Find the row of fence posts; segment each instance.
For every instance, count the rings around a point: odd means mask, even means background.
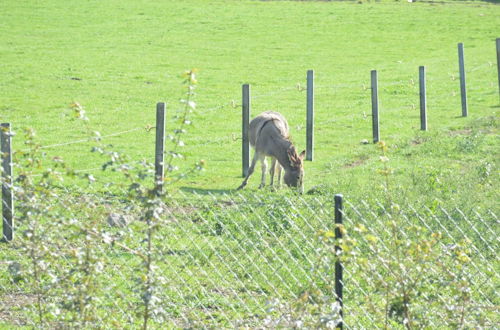
[[[250,84],[243,84],[242,87],[242,176],[246,178],[250,163],[250,154],[249,131],[251,107],[251,103]],[[307,85],[306,108],[306,160],[313,161],[314,139],[314,70],[307,70]]]
[[[376,70],[371,70],[371,91],[372,113],[372,130],[373,142],[376,143],[380,141],[379,107],[378,92],[378,75]],[[426,86],[426,75],[425,66],[419,66],[419,90],[420,112],[420,129],[427,132],[427,109]],[[463,117],[467,116],[466,107],[465,109],[465,115],[463,111]],[[461,100],[466,100],[463,96]],[[462,90],[465,92],[465,86]]]
[[[2,199],[3,241],[7,242],[13,240],[14,233],[13,214],[14,209],[13,188],[13,173],[11,133],[11,128],[9,123],[2,123],[0,127],[1,131],[0,137],[2,166]],[[155,153],[155,185],[156,193],[159,194],[163,191],[164,171],[165,141],[166,103],[159,102],[156,108],[156,130]],[[335,252],[337,256],[340,256],[342,250],[339,244],[342,238],[343,214],[343,197],[340,193],[334,196],[335,213],[334,214],[335,227],[334,229],[337,242],[335,246]],[[340,307],[340,314],[341,320],[336,328],[343,329],[343,266],[338,258],[335,263],[335,288],[336,300]]]
[[[314,149],[314,70],[307,70],[306,120],[306,160],[312,161]],[[250,85],[245,83],[242,87],[242,176],[245,177],[248,171],[250,160],[250,149],[248,135],[251,105],[250,100]],[[379,106],[378,91],[378,77],[377,70],[371,70],[371,91],[372,113],[372,132],[373,142],[376,143],[380,141]],[[468,111],[464,50],[464,43],[458,43],[458,58],[460,82],[460,86],[462,117],[468,117]],[[420,112],[420,129],[427,132],[427,108],[426,85],[426,73],[425,66],[419,66],[419,90]],[[500,38],[496,38],[496,43],[499,93],[500,91]]]
[[[0,128],[0,145],[2,188],[2,241],[8,242],[14,239],[14,211],[12,145],[12,129],[10,123],[1,123]],[[166,103],[159,102],[156,109],[156,134],[155,157],[155,185],[157,192],[161,193],[163,189],[164,172]],[[307,111],[306,154],[306,159],[312,161],[313,157],[314,125],[314,70],[307,70],[307,98],[306,107]],[[248,133],[250,117],[250,85],[244,84],[242,92],[243,96],[242,111],[243,124],[242,126],[243,142],[242,146],[243,176],[247,174],[250,157]],[[380,140],[379,130],[378,101],[378,90],[377,71],[371,71],[372,108],[373,136],[374,143]],[[425,72],[425,66],[419,66],[420,113],[421,129],[427,130]],[[463,43],[458,44],[459,58],[460,81],[462,105],[462,116],[467,116],[467,104],[463,48]],[[340,308],[340,315],[343,319],[343,266],[338,259],[335,264],[335,292]],[[335,236],[338,242],[342,237],[343,197],[339,193],[334,199],[335,203]],[[500,91],[500,37],[496,41],[499,93]],[[335,248],[337,255],[342,251],[338,243]],[[337,325],[337,328],[343,329],[343,320]]]
[[[2,207],[3,241],[9,241],[13,239],[13,207],[14,203],[12,181],[12,169],[11,130],[10,123],[2,123],[0,132],[1,146],[2,181]],[[165,103],[157,103],[155,163],[155,180],[157,189],[160,193],[163,187],[164,167],[165,117],[166,107]],[[314,70],[307,70],[306,122],[306,160],[312,161],[314,157]],[[250,160],[249,132],[250,112],[251,106],[250,85],[244,84],[242,88],[242,174],[244,178],[248,172]],[[378,93],[378,79],[376,70],[371,70],[372,120],[373,143],[380,141]],[[425,66],[419,66],[420,117],[421,130],[427,130],[426,82]],[[458,49],[462,111],[462,116],[468,116],[466,89],[464,51],[463,43],[458,43]],[[496,38],[496,45],[499,91],[500,93],[500,38]]]
[[[380,141],[379,115],[378,92],[378,84],[377,71],[372,69],[371,74],[371,89],[372,111],[372,122],[373,142],[375,143]],[[458,57],[460,82],[462,117],[468,117],[468,112],[466,82],[464,51],[463,43],[458,43]],[[425,66],[419,66],[419,90],[420,112],[420,129],[427,132],[427,109],[426,86],[426,75]],[[500,90],[500,58],[498,54],[500,54],[500,37],[497,41],[498,70],[499,78],[499,92]]]
[[[8,242],[14,239],[14,191],[13,187],[12,136],[12,131],[10,123],[0,123],[0,143],[1,173],[2,183],[1,187],[2,217],[2,237],[0,241]],[[157,193],[161,193],[163,189],[164,169],[165,122],[166,108],[166,104],[161,102],[157,104],[156,119],[156,134],[155,157],[155,188]]]

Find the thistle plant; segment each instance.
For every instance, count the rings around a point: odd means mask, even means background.
[[[436,306],[432,313],[436,314],[443,313],[448,307],[449,301],[440,301],[439,285],[444,284],[442,274],[445,267],[450,275],[446,282],[447,287],[464,285],[454,274],[459,267],[468,263],[467,253],[457,247],[457,254],[464,256],[460,259],[450,253],[443,258],[443,249],[448,238],[439,231],[435,231],[432,224],[415,210],[395,203],[396,198],[393,193],[399,188],[391,180],[393,169],[389,167],[388,147],[383,141],[377,145],[381,153],[380,158],[382,169],[378,171],[383,178],[383,184],[385,195],[385,203],[375,205],[378,210],[376,218],[365,222],[377,221],[383,223],[385,230],[380,232],[373,232],[364,226],[358,227],[356,240],[361,244],[369,249],[370,254],[361,265],[367,266],[366,272],[370,274],[380,274],[375,276],[375,285],[384,297],[383,316],[381,321],[386,329],[397,324],[409,329],[421,328],[432,325],[428,306]],[[373,312],[379,312],[378,303],[373,302]],[[466,299],[461,294],[455,299]],[[358,212],[366,215],[371,212]],[[431,301],[438,298],[438,302]]]
[[[120,173],[126,180],[127,200],[129,204],[134,205],[143,226],[142,230],[144,236],[143,245],[132,252],[140,257],[142,262],[141,269],[137,269],[141,275],[137,279],[137,292],[142,303],[141,310],[137,312],[142,316],[142,328],[146,330],[151,322],[163,322],[165,312],[161,303],[162,286],[167,282],[158,271],[154,242],[156,233],[163,225],[168,225],[166,212],[167,208],[165,198],[168,194],[167,186],[180,180],[195,172],[203,169],[204,161],[199,161],[192,167],[185,170],[180,169],[176,161],[185,158],[180,150],[185,144],[182,139],[183,135],[187,133],[187,127],[192,124],[191,115],[196,109],[195,97],[196,77],[196,70],[185,71],[182,77],[185,91],[180,101],[181,106],[174,116],[177,127],[166,137],[173,147],[168,151],[164,164],[166,170],[165,177],[159,183],[155,177],[154,165],[147,161],[130,164],[128,157],[99,145],[92,150],[108,158],[107,162],[103,165],[103,169]]]
[[[34,179],[34,172],[42,167],[42,160],[39,156],[39,151],[40,145],[35,142],[35,131],[26,129],[25,132],[25,142],[26,150],[14,153],[14,163],[16,166],[17,177],[14,183],[17,201],[17,216],[20,221],[20,227],[25,228],[21,236],[24,242],[21,246],[28,257],[29,263],[26,267],[26,281],[32,286],[34,295],[36,301],[34,305],[36,311],[38,324],[41,326],[45,323],[46,312],[45,289],[46,278],[44,274],[48,270],[49,266],[45,259],[50,252],[50,248],[44,242],[46,237],[42,227],[40,229],[39,222],[48,209],[48,205],[44,204],[45,199],[41,199],[39,195],[46,194],[47,182],[40,181],[36,182]]]
[[[137,309],[142,321],[142,328],[147,329],[152,322],[160,323],[164,318],[161,294],[166,281],[160,274],[154,242],[157,230],[164,225],[168,225],[166,212],[168,208],[164,201],[169,189],[159,190],[154,178],[154,165],[147,161],[132,161],[126,154],[118,152],[102,142],[100,133],[92,131],[90,121],[82,105],[76,102],[71,107],[72,116],[84,127],[94,145],[91,150],[105,158],[102,169],[120,174],[125,180],[115,183],[94,174],[74,171],[59,156],[49,157],[37,140],[34,130],[26,128],[24,139],[25,148],[14,154],[16,178],[14,182],[16,198],[16,217],[20,233],[12,245],[21,249],[26,258],[9,264],[13,283],[21,283],[27,287],[34,299],[32,309],[36,316],[37,327],[45,327],[55,320],[67,322],[79,327],[95,327],[101,320],[99,307],[104,302],[98,298],[104,291],[102,279],[106,272],[106,261],[103,246],[121,249],[139,258],[142,262],[138,269],[136,293],[141,303]],[[181,170],[176,162],[184,157],[180,149],[185,145],[182,139],[192,122],[191,115],[197,107],[195,103],[196,71],[192,70],[183,74],[184,94],[180,102],[181,106],[174,116],[177,127],[169,136],[172,147],[167,154],[165,165],[167,170],[162,186],[170,185],[203,168],[204,161],[196,162],[192,167]],[[109,231],[103,226],[104,210],[110,206],[97,195],[88,192],[94,188],[127,191],[122,200],[129,211],[137,215],[138,222],[134,225],[142,231],[144,239],[137,246],[131,245],[131,231],[126,229]],[[77,183],[71,188],[63,181],[68,178],[75,179]],[[79,187],[87,183],[87,191],[82,191]],[[121,323],[113,321],[116,327]]]
[[[89,239],[89,232],[96,233],[95,226],[99,216],[92,212],[86,212],[92,205],[89,199],[82,204],[83,195],[74,200],[63,187],[65,178],[78,178],[77,174],[67,166],[61,156],[49,157],[43,152],[42,146],[37,142],[35,131],[31,129],[25,129],[24,142],[25,148],[14,153],[14,162],[17,176],[14,182],[16,198],[16,217],[21,235],[13,244],[19,245],[30,263],[25,264],[19,263],[23,275],[22,279],[32,290],[35,300],[33,307],[36,311],[38,326],[42,327],[52,320],[59,318],[70,320],[75,324],[84,325],[94,320],[95,305],[92,298],[97,291],[94,279],[99,268],[99,263],[96,259],[96,240]],[[83,244],[77,244],[73,247],[67,240],[78,243],[83,237]]]

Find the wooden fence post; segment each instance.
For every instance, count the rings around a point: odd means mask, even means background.
[[[338,259],[335,263],[335,292],[337,297],[337,301],[340,306],[340,312],[341,322],[335,326],[336,328],[343,329],[343,265]],[[343,194],[336,194],[334,198],[335,206],[335,236],[336,240],[340,240],[343,236],[340,226],[344,225],[343,224]],[[342,248],[338,245],[335,245],[335,250],[337,257],[341,252]]]
[[[498,80],[499,94],[500,96],[500,38],[497,38],[496,40],[496,44],[497,62]]]
[[[371,74],[371,88],[372,110],[372,124],[373,138],[373,142],[376,143],[380,141],[379,128],[379,116],[378,93],[378,84],[377,71],[372,69]]]
[[[427,131],[427,118],[426,97],[426,79],[425,66],[420,66],[419,69],[419,76],[420,98],[420,116],[421,130],[426,131]]]
[[[306,137],[306,160],[313,161],[314,137],[314,70],[307,70],[307,104]]]
[[[463,43],[459,43],[458,46],[459,69],[460,77],[461,102],[462,108],[462,115],[463,117],[467,117],[468,113],[467,101],[466,88],[465,65],[464,56],[464,50]]]
[[[163,191],[164,177],[164,157],[165,135],[165,124],[166,104],[162,102],[158,102],[156,109],[156,133],[155,156],[155,185],[158,193],[161,193]]]
[[[249,133],[250,111],[250,85],[245,83],[242,87],[242,176],[246,177],[249,168],[250,158]]]
[[[10,123],[2,123],[0,126],[0,156],[2,172],[1,174],[2,194],[1,198],[2,202],[2,224],[3,230],[2,241],[7,242],[13,240],[14,234],[14,227],[13,216],[14,212],[13,183],[13,166],[12,162],[11,129]]]

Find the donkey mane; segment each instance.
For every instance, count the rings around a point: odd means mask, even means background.
[[[292,143],[288,151],[288,153],[289,157],[292,168],[296,169],[300,169],[303,165],[303,162]]]

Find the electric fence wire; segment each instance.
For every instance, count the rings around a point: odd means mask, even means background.
[[[104,139],[119,136],[141,130],[148,131],[155,126],[148,125],[147,127],[138,127],[101,136],[97,137],[93,137],[43,146],[39,149],[48,149],[88,142],[97,139]],[[368,78],[366,83],[354,83],[332,84],[318,84],[314,86],[315,94],[325,96],[330,90],[349,88],[354,89],[358,89],[363,92],[369,92],[371,88],[368,84]],[[293,82],[289,82],[288,86],[277,89],[264,93],[252,94],[251,97],[253,100],[266,98],[287,92],[295,90],[299,92],[305,92],[306,88],[296,82],[294,86],[290,86]],[[204,112],[210,112],[219,110],[229,106],[237,109],[240,105],[234,99],[204,110]],[[412,103],[401,106],[388,108],[389,111],[413,110],[417,109],[417,103]],[[416,83],[407,82],[402,80],[388,84],[384,82],[384,87],[389,87],[396,86],[407,83],[416,88]],[[75,170],[75,173],[88,173],[102,170],[102,166],[86,169],[81,169]],[[487,62],[467,70],[469,72],[474,72],[480,69],[493,66],[491,62]],[[205,141],[202,145],[220,142],[229,140],[227,137],[209,141]],[[230,138],[234,141],[240,139],[233,134]],[[344,107],[349,110],[352,107]],[[368,112],[365,116],[371,116]],[[28,151],[26,149],[21,151]]]

